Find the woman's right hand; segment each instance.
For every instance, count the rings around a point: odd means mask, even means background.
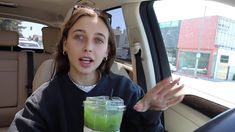
[[[165,79],[156,84],[152,89],[150,89],[142,99],[138,101],[134,107],[135,110],[139,112],[144,112],[148,110],[153,110],[160,111],[165,110],[170,107],[175,105],[182,101],[184,97],[183,95],[179,96],[175,96],[176,94],[177,93],[183,89],[184,85],[178,85],[180,80],[180,78],[174,80],[173,81],[171,77],[169,77]]]

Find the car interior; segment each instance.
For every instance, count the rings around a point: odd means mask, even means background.
[[[18,31],[7,31],[0,29],[0,132],[6,132],[12,121],[16,112],[22,109],[28,96],[43,84],[53,78],[54,59],[53,59],[55,50],[61,34],[61,28],[65,22],[71,15],[74,5],[79,4],[85,4],[93,6],[108,12],[119,7],[122,11],[126,28],[126,33],[129,45],[131,62],[127,64],[124,60],[115,61],[111,69],[112,72],[125,76],[142,86],[148,89],[152,87],[158,82],[168,76],[172,75],[170,65],[168,61],[166,49],[162,37],[158,21],[153,11],[153,6],[155,1],[147,0],[70,0],[38,0],[34,1],[26,0],[0,0],[0,18],[7,18],[38,23],[47,25],[41,29],[41,36],[43,49],[23,49],[18,47],[20,35]],[[221,103],[219,99],[207,98],[204,94],[197,91],[197,94],[186,94],[184,100],[179,104],[164,111],[164,115],[162,121],[167,132],[189,132],[193,131],[200,132],[210,132],[235,131],[235,125],[233,125],[235,121],[235,104],[231,103],[231,105]],[[212,0],[225,4],[235,7],[235,1],[231,0]],[[176,0],[179,4],[185,1]],[[138,54],[141,59],[136,59]],[[114,19],[112,22],[119,21]],[[172,71],[176,72],[176,68]],[[175,0],[168,0],[170,2]]]

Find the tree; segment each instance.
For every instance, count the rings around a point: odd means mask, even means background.
[[[14,31],[18,32],[20,37],[23,37],[22,33],[22,29],[26,28],[21,26],[21,22],[20,20],[16,20],[4,18],[0,18],[0,30],[7,30]]]

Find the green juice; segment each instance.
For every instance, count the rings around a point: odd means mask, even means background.
[[[95,131],[110,132],[114,132],[119,131],[122,119],[123,113],[125,107],[123,104],[123,100],[120,106],[120,103],[112,103],[118,100],[108,100],[108,97],[102,96],[98,96],[98,99],[102,98],[100,99],[102,100],[95,100],[92,101],[88,99],[90,101],[84,101],[84,120],[85,126]],[[97,99],[97,97],[88,97],[90,98]]]

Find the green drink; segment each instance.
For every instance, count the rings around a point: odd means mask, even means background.
[[[123,111],[125,110],[125,107],[122,99],[118,97],[114,97],[110,100],[108,96],[99,96],[95,97],[87,97],[86,101],[84,101],[84,118],[85,126],[95,131],[110,132],[115,132],[119,131],[121,122],[122,120]]]

